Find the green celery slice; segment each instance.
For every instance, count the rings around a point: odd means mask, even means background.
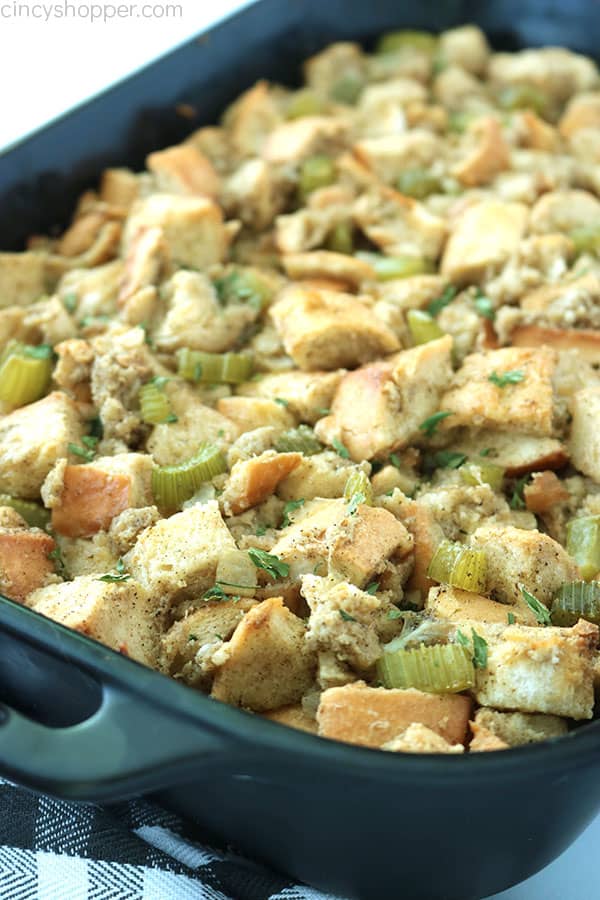
[[[384,652],[377,665],[378,677],[386,688],[415,689],[432,693],[456,693],[473,687],[475,680],[475,670],[469,651],[461,645],[448,643],[429,646],[423,645],[410,650],[402,649],[391,652]]]

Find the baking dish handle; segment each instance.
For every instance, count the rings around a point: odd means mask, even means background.
[[[160,789],[223,764],[232,765],[229,716],[237,711],[183,688],[170,679],[136,663],[0,595],[0,776],[29,788],[58,797],[89,801],[114,801]]]

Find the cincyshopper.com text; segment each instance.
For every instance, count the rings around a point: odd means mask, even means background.
[[[118,3],[80,3],[64,1],[51,3],[22,3],[17,0],[2,3],[0,0],[0,20],[18,20],[27,19],[48,22],[53,20],[76,19],[107,23],[111,21],[122,19],[174,19],[183,17],[183,8],[182,4]]]

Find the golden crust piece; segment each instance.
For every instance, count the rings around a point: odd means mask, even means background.
[[[533,324],[518,325],[511,333],[510,338],[513,347],[537,347],[546,346],[558,350],[565,350],[576,349],[583,359],[593,364],[600,364],[600,330],[586,329],[554,328]]]
[[[554,472],[548,471],[534,473],[531,482],[525,485],[523,492],[527,509],[536,514],[549,513],[555,505],[569,500],[570,494]]]
[[[261,503],[274,493],[279,483],[301,464],[302,453],[279,453],[269,450],[248,460],[237,461],[232,468],[226,488],[219,498],[221,506],[227,516],[237,515]]]
[[[562,136],[568,139],[583,129],[600,129],[600,92],[585,92],[577,95],[570,100],[558,124],[558,128]]]
[[[24,253],[0,253],[0,308],[15,306],[25,306],[39,299],[45,292],[47,288],[47,256],[42,253],[28,252]]]
[[[38,529],[28,530],[24,528],[19,529],[2,527],[0,531],[0,589],[3,594],[22,603],[29,593],[45,584],[49,576],[54,573],[54,564],[48,555],[55,549],[55,541],[51,536]]]
[[[469,355],[454,377],[449,390],[441,399],[441,408],[453,413],[440,424],[442,429],[466,426],[473,428],[495,428],[502,431],[518,431],[548,437],[552,435],[554,423],[553,392],[552,378],[558,357],[553,350],[543,347],[536,350],[511,347]],[[508,372],[516,372],[523,376],[520,381],[501,386],[494,382],[494,376],[501,377]]]
[[[489,451],[489,459],[503,468],[508,476],[520,476],[527,473],[547,469],[560,469],[569,461],[569,455],[565,447],[559,440],[512,432],[500,432],[490,429],[475,431],[461,429],[451,445],[451,449],[469,456],[477,457],[484,451]]]
[[[577,469],[600,483],[600,387],[589,387],[576,392],[572,404],[572,423],[569,447],[573,463]]]
[[[374,268],[368,263],[347,254],[320,250],[307,253],[289,254],[283,256],[282,263],[286,273],[291,279],[309,279],[328,278],[336,279],[356,289],[365,280],[375,278]]]
[[[295,286],[285,289],[271,311],[274,324],[282,339],[286,351],[300,368],[305,370],[330,369],[359,365],[373,358],[391,353],[399,349],[399,343],[392,331],[375,317],[367,304],[353,296],[331,291],[313,290]]]
[[[524,204],[504,202],[496,200],[483,200],[466,208],[453,227],[444,252],[441,265],[441,272],[455,283],[466,283],[480,280],[486,272],[497,270],[516,251],[524,234],[528,216],[528,209]]]
[[[288,410],[302,421],[312,425],[326,414],[331,406],[334,394],[346,370],[302,372],[297,371],[267,374],[258,381],[247,382],[238,386],[237,393],[246,396],[257,396],[284,401]]]
[[[381,749],[394,752],[427,753],[438,753],[455,754],[464,752],[464,744],[451,744],[430,728],[420,723],[412,723],[407,729],[395,738],[383,745]]]
[[[462,160],[453,168],[453,174],[464,186],[471,187],[488,183],[491,179],[501,171],[510,167],[510,152],[509,147],[504,139],[501,127],[497,118],[493,116],[484,116],[476,119],[469,129],[469,137],[472,141],[473,145]]]
[[[310,716],[301,705],[290,705],[269,712],[263,713],[264,718],[296,729],[315,734],[317,733],[317,724],[315,718]]]
[[[317,717],[320,736],[370,747],[381,747],[393,740],[415,722],[424,725],[452,744],[463,744],[466,738],[468,722],[471,710],[471,702],[469,698],[460,694],[442,695],[427,694],[413,689],[404,690],[367,687],[362,681],[352,684],[328,689],[321,696]]]
[[[479,709],[476,713],[471,727],[485,728],[510,746],[519,746],[561,736],[568,732],[567,722],[560,717],[542,714],[515,712],[506,712],[484,707]]]
[[[149,154],[146,160],[146,166],[156,177],[159,190],[170,192],[210,197],[214,199],[218,196],[220,189],[220,179],[210,160],[193,145],[188,143],[175,146]]]
[[[484,752],[509,749],[509,745],[503,740],[491,731],[473,720],[469,725],[472,734],[472,738],[469,745],[469,752]]]
[[[311,155],[330,152],[341,149],[348,128],[342,120],[324,116],[305,116],[294,120],[280,124],[269,133],[262,148],[262,156],[268,163],[280,163],[297,162]]]
[[[511,607],[483,596],[448,586],[436,586],[429,591],[425,607],[426,612],[438,618],[448,619],[461,627],[463,623],[474,624],[478,622],[503,625],[508,624],[508,615],[511,614],[517,624],[535,626],[537,622],[532,612],[526,605]]]
[[[285,607],[281,598],[272,597],[254,606],[242,619],[230,640],[212,658],[217,668],[211,694],[216,699],[262,712],[298,702],[313,684],[316,667],[316,657],[306,646],[304,641],[305,629],[303,622]]]

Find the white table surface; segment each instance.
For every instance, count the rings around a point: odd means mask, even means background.
[[[88,18],[36,19],[33,14],[34,0],[30,0],[30,17],[4,18],[0,15],[0,81],[3,98],[0,120],[0,147],[12,142],[90,95],[182,42],[209,24],[247,3],[236,0],[180,0],[180,16],[147,18],[137,17],[92,21]],[[493,900],[587,900],[600,895],[600,876],[596,863],[600,841],[600,816],[588,828],[575,845],[541,873],[518,886],[494,896]],[[69,0],[80,12],[91,5]]]

